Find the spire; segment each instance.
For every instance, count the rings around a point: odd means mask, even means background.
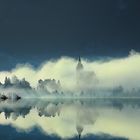
[[[79,139],[80,140],[81,139],[81,135],[80,133],[78,137]]]
[[[77,125],[76,127],[77,133],[78,131],[78,136],[79,140],[81,139],[81,135],[83,131],[83,126],[81,125]]]
[[[78,61],[78,63],[76,69],[78,71],[84,70],[82,69],[84,68],[83,65],[81,61],[81,57],[79,56]]]
[[[80,55],[78,61],[81,62],[81,58]]]

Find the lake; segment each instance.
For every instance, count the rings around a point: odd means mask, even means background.
[[[0,140],[48,140],[57,140],[64,139],[75,140],[79,139],[88,140],[92,139],[99,140],[140,140],[140,132],[139,134],[140,126],[140,98],[73,98],[75,99],[69,98],[58,99],[54,98],[46,99],[47,98],[42,99],[36,98],[29,98],[27,99],[23,99],[16,101],[7,100],[5,101],[0,101]]]

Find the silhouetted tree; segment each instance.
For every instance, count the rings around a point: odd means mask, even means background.
[[[12,86],[12,84],[10,78],[6,77],[5,78],[4,86],[5,88],[8,87]]]

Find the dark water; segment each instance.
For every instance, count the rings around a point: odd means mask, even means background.
[[[68,139],[72,140],[81,139],[90,140],[88,139],[103,140],[125,140],[129,139],[136,140],[140,140],[140,99],[128,99],[130,98],[124,99],[90,99],[85,98],[83,99],[22,99],[18,101],[9,101],[11,100],[4,101],[0,101],[0,140],[48,140],[53,140]]]

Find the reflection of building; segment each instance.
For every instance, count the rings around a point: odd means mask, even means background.
[[[78,133],[78,136],[79,140],[81,139],[81,135],[83,131],[83,126],[79,125],[78,126],[77,124],[76,129]]]

